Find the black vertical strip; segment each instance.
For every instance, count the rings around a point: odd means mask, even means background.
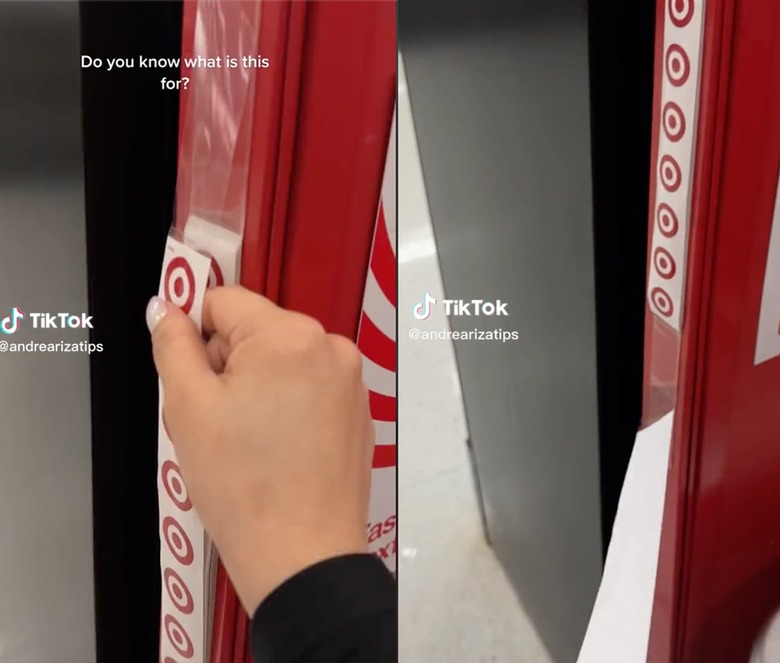
[[[160,90],[160,77],[177,78],[177,72],[139,69],[138,56],[179,57],[181,49],[181,2],[106,2],[80,3],[81,54],[99,58],[117,57],[136,58],[135,68],[112,71],[92,68],[82,70],[83,129],[90,312],[95,323],[91,341],[103,343],[105,351],[91,356],[94,542],[97,659],[99,663],[151,663],[158,659],[160,594],[158,520],[156,489],[157,429],[157,385],[144,318],[145,302],[156,292],[165,237],[172,220],[176,171],[178,110],[178,93]]]
[[[592,147],[599,423],[602,496],[602,527],[605,554],[610,539],[620,493],[641,415],[646,264],[654,56],[655,0],[628,2],[621,0],[590,0],[589,5],[589,43]]]

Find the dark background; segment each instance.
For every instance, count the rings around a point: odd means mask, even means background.
[[[161,91],[158,78],[170,72],[134,69],[107,71],[88,69],[82,71],[84,159],[90,311],[100,323],[100,336],[106,340],[107,351],[91,358],[96,637],[98,661],[114,663],[152,662],[158,659],[160,590],[158,528],[149,525],[158,521],[156,476],[157,458],[157,384],[144,317],[146,302],[157,290],[165,238],[172,222],[176,173],[178,117],[178,92]],[[99,2],[80,3],[81,53],[98,57],[179,57],[181,49],[181,2]]]

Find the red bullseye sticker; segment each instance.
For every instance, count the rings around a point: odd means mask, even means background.
[[[166,568],[163,575],[163,582],[170,600],[178,610],[184,614],[191,614],[194,609],[194,602],[191,593],[179,575],[172,569]]]
[[[180,524],[173,518],[169,516],[164,519],[162,524],[163,536],[169,550],[179,563],[186,566],[190,565],[194,559],[194,553],[192,545]]]
[[[208,283],[208,287],[219,287],[224,285],[224,277],[219,265],[215,259],[211,256],[210,265],[209,278]]]
[[[182,511],[188,511],[193,507],[187,493],[179,468],[175,462],[168,460],[163,463],[161,470],[161,479],[166,492],[174,504]]]
[[[682,173],[679,165],[675,159],[669,155],[664,155],[661,160],[659,167],[659,171],[661,182],[665,190],[672,193],[678,190],[682,181]]]
[[[670,317],[674,311],[674,305],[672,300],[668,293],[663,288],[657,287],[652,290],[650,298],[652,302],[655,306],[659,313],[665,317]]]
[[[657,273],[664,279],[669,279],[673,278],[676,272],[676,264],[672,256],[667,249],[661,247],[657,247],[654,252],[653,261]]]
[[[665,65],[667,77],[672,85],[676,87],[680,87],[686,83],[690,75],[690,63],[687,55],[683,48],[678,44],[672,44],[668,49],[665,58]]]
[[[171,615],[166,615],[164,621],[164,629],[169,641],[176,652],[186,659],[191,658],[194,654],[194,648],[191,639],[183,627],[176,618]]]
[[[195,300],[195,292],[196,286],[194,274],[190,265],[186,259],[181,256],[177,256],[170,261],[166,269],[164,280],[164,294],[166,299],[180,308],[188,315]]]
[[[661,203],[658,207],[656,217],[659,230],[662,235],[667,238],[671,238],[675,236],[679,230],[679,222],[675,213],[671,207],[665,203]]]
[[[668,8],[669,16],[673,25],[678,28],[682,28],[688,25],[692,18],[694,11],[694,0],[668,0]]]
[[[685,118],[681,109],[678,104],[670,101],[665,104],[662,115],[662,123],[666,137],[672,142],[678,142],[683,136],[686,129],[686,125]]]

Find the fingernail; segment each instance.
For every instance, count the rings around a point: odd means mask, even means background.
[[[162,298],[155,296],[150,299],[146,309],[146,320],[147,326],[150,332],[153,332],[167,312],[167,304]]]

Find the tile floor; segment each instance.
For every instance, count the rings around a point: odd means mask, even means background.
[[[400,660],[404,663],[547,663],[551,660],[483,536],[465,443],[467,432],[452,344],[444,341],[411,341],[407,332],[416,325],[410,310],[426,291],[439,298],[443,291],[402,62],[399,66],[399,179],[398,245],[400,269],[399,300],[399,542]],[[426,323],[428,329],[446,329],[449,323],[438,307]]]

